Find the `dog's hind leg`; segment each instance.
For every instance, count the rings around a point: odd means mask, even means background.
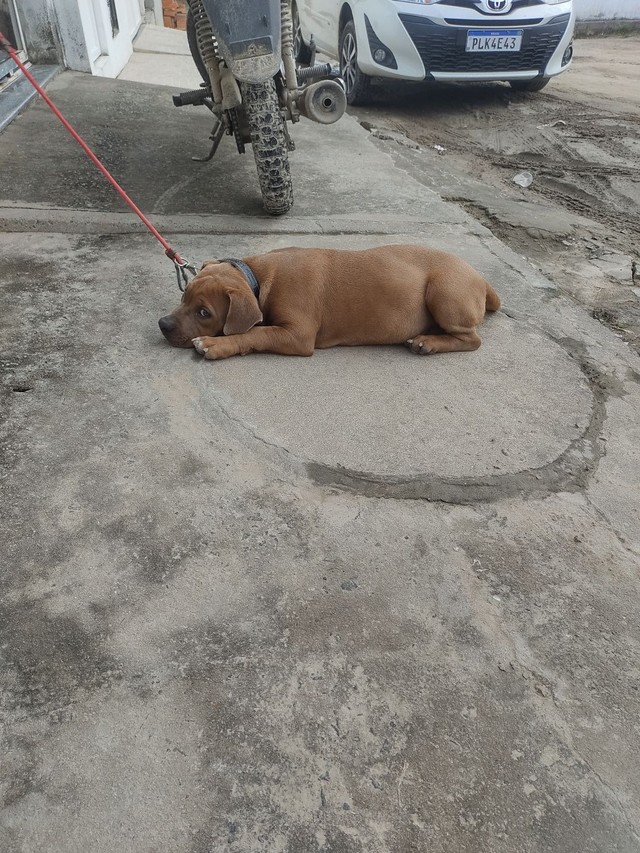
[[[441,332],[434,334],[421,334],[406,342],[413,353],[426,355],[436,353],[459,351],[473,351],[480,347],[481,340],[475,329],[483,319],[487,307],[495,311],[499,306],[499,298],[482,277],[474,271],[471,280],[466,269],[462,275],[452,275],[450,270],[447,275],[434,276],[427,285],[425,299],[428,312]]]
[[[475,330],[464,330],[460,329],[453,332],[444,332],[440,334],[433,334],[419,335],[409,340],[407,344],[413,353],[422,355],[458,351],[472,351],[479,348],[481,344],[481,340]]]

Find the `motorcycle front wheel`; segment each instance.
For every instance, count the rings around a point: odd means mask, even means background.
[[[265,210],[272,215],[283,215],[293,206],[293,192],[284,122],[280,109],[274,81],[269,80],[258,84],[240,83],[243,105],[247,119],[262,197]]]
[[[274,81],[270,80],[260,84],[241,83],[241,87],[244,109],[248,123],[265,211],[273,215],[285,214],[293,205],[293,194],[288,155],[288,148],[284,125],[284,120],[280,112]],[[199,50],[195,23],[191,9],[187,15],[187,34],[190,51],[204,82],[209,85],[208,74]]]

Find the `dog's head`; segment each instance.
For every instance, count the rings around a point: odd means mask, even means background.
[[[240,334],[246,332],[263,319],[258,303],[242,272],[228,263],[212,260],[204,263],[200,271],[187,286],[179,306],[172,312],[159,320],[159,326],[163,334],[173,347],[191,347],[193,339],[197,337]]]

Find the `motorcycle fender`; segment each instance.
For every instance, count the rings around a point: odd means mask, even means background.
[[[242,98],[238,83],[229,68],[221,68],[221,73],[222,107],[225,111],[239,107],[242,102]]]
[[[281,7],[280,0],[209,0],[202,0],[217,40],[219,52],[236,79],[244,82],[259,83],[270,79],[279,70],[281,61]]]

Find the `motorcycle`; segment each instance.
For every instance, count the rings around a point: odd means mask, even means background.
[[[288,153],[296,148],[288,132],[287,121],[294,123],[302,116],[323,124],[335,123],[346,110],[345,88],[337,68],[328,63],[316,63],[313,43],[306,67],[297,66],[294,54],[294,30],[290,0],[188,0],[187,34],[190,51],[203,79],[200,89],[173,96],[175,106],[204,105],[214,114],[216,120],[210,137],[211,147],[207,157],[192,159],[206,162],[213,158],[224,135],[234,136],[239,153],[244,153],[246,144],[252,145],[264,207],[270,215],[285,214],[293,205],[293,192]]]

